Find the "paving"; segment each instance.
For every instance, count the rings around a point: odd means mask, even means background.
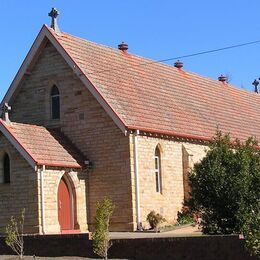
[[[160,232],[158,233],[146,231],[142,232],[111,232],[110,234],[110,238],[113,239],[127,239],[146,238],[154,238],[173,237],[184,237],[197,236],[201,236],[202,232],[199,230],[198,226],[185,226],[187,227],[177,228],[177,229],[165,232]]]

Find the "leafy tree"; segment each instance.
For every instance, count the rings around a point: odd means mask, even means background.
[[[93,249],[96,254],[104,258],[105,259],[107,259],[108,253],[109,248],[113,245],[112,244],[109,237],[109,221],[112,214],[114,210],[114,205],[111,199],[107,198],[105,198],[102,202],[98,202],[97,207],[95,221],[95,230],[93,234]]]
[[[199,163],[195,164],[193,169],[190,174],[190,182],[192,190],[191,194],[192,198],[190,202],[194,209],[199,210],[202,214],[202,231],[207,234],[223,234],[240,233],[244,231],[247,247],[251,252],[256,253],[250,245],[258,244],[259,250],[259,214],[260,192],[260,151],[256,141],[250,137],[246,142],[242,143],[238,140],[231,142],[229,135],[224,135],[218,131],[204,158]]]
[[[21,217],[17,220],[12,216],[10,220],[10,221],[6,227],[6,234],[5,243],[21,258],[23,258],[24,252],[24,248],[23,231],[25,215],[25,209],[23,209],[21,213]]]
[[[254,255],[260,256],[260,212],[259,207],[257,211],[253,211],[250,213],[246,215],[246,221],[244,225],[242,230],[244,235],[246,239],[246,247],[251,254]]]

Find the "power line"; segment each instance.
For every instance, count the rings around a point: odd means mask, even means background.
[[[206,54],[210,53],[217,52],[225,50],[230,49],[241,47],[249,45],[254,45],[252,44],[260,43],[260,40],[256,40],[258,41],[254,41],[240,44],[224,47],[216,49],[200,52],[192,54],[185,55],[177,57],[161,60],[158,62],[163,62],[172,60],[177,59],[185,58],[190,57]]]
[[[169,61],[174,60],[197,56],[211,53],[218,52],[230,49],[242,47],[255,44],[260,43],[260,40],[255,40],[257,41],[253,41],[235,45],[228,46],[220,48],[204,51],[191,54],[184,55],[170,58],[146,62],[135,65],[133,66],[144,66],[150,64],[160,63]],[[90,73],[87,74],[89,75],[94,75],[100,73],[109,72],[118,69],[108,69],[106,70],[102,70]],[[126,67],[121,68],[125,70],[128,67],[130,68],[130,66],[125,66]]]

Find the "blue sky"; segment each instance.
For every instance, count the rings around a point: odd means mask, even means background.
[[[0,45],[0,100],[2,98],[13,79],[43,23],[50,24],[50,19],[47,14],[52,7],[57,7],[61,14],[57,19],[61,30],[83,38],[110,46],[116,47],[119,42],[124,41],[128,43],[130,52],[157,60],[164,59],[251,41],[260,40],[260,0],[254,0],[226,0],[210,1],[202,0],[192,1],[184,0],[180,1],[168,0],[128,0],[123,1],[115,0],[101,0],[97,1],[91,0],[75,0],[71,1],[61,0],[28,0],[24,1],[14,0],[0,0],[0,7],[1,12],[0,19],[1,40]],[[183,59],[184,69],[195,72],[208,77],[216,78],[221,74],[227,74],[230,78],[232,84],[249,90],[253,89],[251,84],[254,79],[260,77],[260,44],[189,58]],[[174,60],[167,63],[173,64]]]

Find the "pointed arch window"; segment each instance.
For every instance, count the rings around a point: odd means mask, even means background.
[[[60,93],[58,88],[55,84],[52,88],[51,93],[51,118],[54,119],[60,119]]]
[[[4,183],[10,183],[10,158],[8,154],[6,153],[5,152],[3,159],[3,165],[4,179]]]
[[[159,147],[157,146],[155,150],[155,157],[154,155],[155,161],[155,176],[156,188],[156,192],[161,193],[162,193],[162,189],[161,172],[161,155]]]

